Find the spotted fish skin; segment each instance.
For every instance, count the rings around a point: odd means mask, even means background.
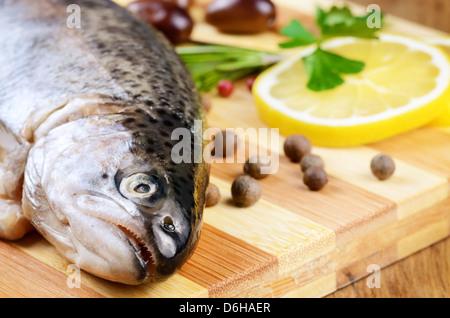
[[[137,284],[166,278],[178,270],[193,253],[200,235],[206,187],[209,179],[209,167],[205,162],[195,163],[193,159],[195,142],[206,143],[193,139],[191,143],[192,162],[177,164],[171,160],[172,148],[177,141],[170,139],[174,128],[185,128],[193,134],[196,120],[200,120],[203,128],[206,124],[201,99],[185,67],[168,41],[159,33],[109,0],[0,0],[0,66],[0,134],[12,136],[15,141],[15,159],[1,156],[0,171],[15,171],[16,178],[9,184],[0,185],[0,201],[21,202],[23,215],[59,252],[88,271],[103,278],[129,284]],[[121,191],[123,180],[142,174],[150,176],[157,186],[156,194],[145,202],[131,200]],[[68,5],[79,5],[81,28],[68,28]],[[94,204],[99,197],[108,197],[124,210],[115,214],[102,209],[102,204]],[[89,239],[90,231],[104,231],[104,237],[117,238],[117,246]],[[27,230],[16,231],[3,227],[0,218],[0,238],[20,238]],[[58,198],[53,199],[56,186],[62,197],[67,193],[67,201],[58,205]],[[64,167],[66,175],[62,177],[55,167]],[[18,227],[28,228],[19,215]],[[79,165],[71,162],[70,158],[78,158]],[[7,148],[0,143],[0,154]],[[123,248],[124,256],[116,254]],[[69,212],[71,207],[80,214]],[[89,202],[84,199],[87,193],[90,197]]]
[[[17,104],[29,113],[36,112],[44,108],[49,113],[76,98],[99,97],[114,104],[127,105],[142,105],[146,110],[154,113],[159,109],[163,109],[172,114],[176,114],[190,125],[201,111],[200,102],[194,86],[178,56],[174,52],[168,41],[141,21],[131,18],[129,13],[109,1],[77,0],[38,1],[22,0],[1,0],[0,5],[2,35],[1,39],[2,49],[0,60],[2,62],[1,83],[5,85],[0,92],[0,100],[2,107],[1,120],[10,125],[17,134],[23,126],[23,116],[14,116],[17,112]],[[80,29],[67,27],[67,7],[72,4],[78,4],[81,10],[81,25]]]

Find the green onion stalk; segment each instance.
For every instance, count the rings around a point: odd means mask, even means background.
[[[221,45],[212,45],[206,44],[204,45],[197,45],[179,46],[175,48],[177,52],[189,71],[194,80],[195,84],[200,92],[207,92],[217,87],[219,81],[224,79],[234,81],[251,74],[256,74],[260,72],[284,58],[282,55],[255,50],[241,48]]]

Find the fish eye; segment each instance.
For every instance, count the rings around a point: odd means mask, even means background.
[[[119,190],[122,195],[138,204],[151,207],[153,199],[161,192],[162,188],[158,177],[149,174],[143,173],[136,173],[122,179],[120,183]]]
[[[146,193],[150,193],[151,191],[151,186],[150,186],[147,184],[141,183],[132,190],[137,193],[142,193],[142,194]]]
[[[121,183],[121,190],[127,193],[137,197],[142,198],[148,197],[154,194],[158,189],[158,183],[149,175],[142,173],[138,173],[124,179]]]
[[[165,217],[162,225],[164,229],[168,232],[174,232],[175,230],[175,225],[173,224],[173,220],[169,217]]]

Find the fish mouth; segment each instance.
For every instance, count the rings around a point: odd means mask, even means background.
[[[142,263],[144,263],[147,271],[147,278],[153,276],[156,272],[156,265],[152,254],[142,238],[140,238],[137,234],[125,227],[121,225],[117,225],[118,229],[123,232],[133,248],[137,257],[139,258]]]

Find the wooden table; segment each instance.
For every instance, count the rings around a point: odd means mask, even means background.
[[[333,298],[350,297],[450,297],[450,238],[445,240],[417,253],[382,270],[381,275],[381,288],[368,288],[364,279],[335,292],[327,297]],[[353,0],[353,2],[363,5],[368,5],[374,3],[378,4],[384,12],[446,32],[450,33],[450,0],[376,0]]]
[[[388,267],[381,270],[381,288],[368,288],[366,284],[366,278],[352,284],[327,296],[329,298],[346,298],[351,297],[366,298],[370,297],[387,298],[450,298],[450,238],[448,238]]]
[[[450,19],[448,18],[450,15],[450,1],[446,0],[374,0],[353,0],[352,2],[366,6],[374,3],[379,5],[382,11],[432,28],[450,33]]]

